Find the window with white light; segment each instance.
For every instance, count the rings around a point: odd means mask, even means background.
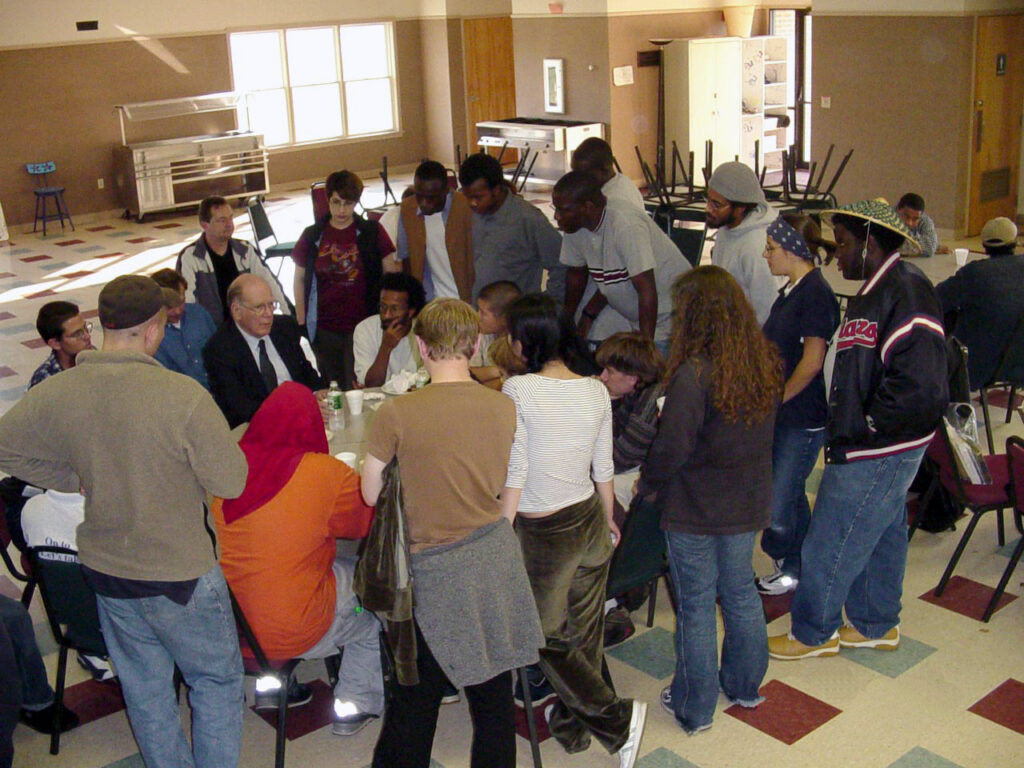
[[[230,33],[229,44],[235,90],[247,94],[237,113],[239,128],[263,134],[268,147],[298,145],[328,140],[391,133],[398,129],[393,25],[387,22],[336,26],[298,28]]]

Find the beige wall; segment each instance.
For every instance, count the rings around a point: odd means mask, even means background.
[[[516,96],[517,115],[527,117],[547,117],[586,121],[598,121],[608,124],[611,118],[609,89],[611,80],[608,51],[608,19],[601,17],[553,17],[513,19]],[[564,115],[546,115],[543,108],[542,64],[543,58],[560,58],[564,60],[564,90],[566,111]]]
[[[0,201],[9,224],[32,222],[34,208],[33,181],[24,171],[24,163],[54,159],[59,169],[52,181],[67,187],[65,198],[72,215],[115,209],[122,206],[113,181],[113,148],[120,144],[120,132],[114,104],[188,96],[231,89],[230,68],[225,34],[167,38],[160,41],[188,72],[178,73],[132,41],[0,51],[0,103],[5,107],[0,123],[0,147],[4,147],[0,168]],[[422,80],[424,67],[418,21],[396,22],[395,34],[403,136],[393,138],[321,145],[309,148],[274,152],[269,163],[271,184],[323,176],[344,166],[356,170],[377,169],[384,154],[394,166],[416,162],[426,151],[426,127]],[[233,113],[223,112],[184,118],[129,124],[128,142],[216,132],[235,127]],[[104,178],[105,189],[97,190],[97,178]],[[55,75],[54,62],[60,62],[59,75]]]
[[[831,142],[842,155],[852,148],[855,152],[835,192],[842,203],[882,195],[894,203],[903,192],[914,191],[925,197],[927,209],[939,229],[962,231],[966,223],[967,161],[970,121],[971,78],[974,20],[969,17],[865,17],[815,16],[813,39],[813,157],[822,158]],[[831,96],[831,109],[821,109],[821,98]]]
[[[726,31],[722,13],[718,11],[608,17],[610,69],[628,65],[633,67],[634,84],[624,86],[610,86],[611,144],[615,156],[626,175],[639,182],[642,178],[634,147],[638,145],[646,163],[653,165],[656,151],[658,67],[636,67],[637,52],[654,50],[655,46],[648,41],[652,38],[685,38],[724,35]],[[765,34],[767,30],[767,12],[758,12],[755,16],[752,34]],[[685,83],[674,84],[668,81],[665,88],[685,87]],[[697,168],[702,158],[694,158]]]

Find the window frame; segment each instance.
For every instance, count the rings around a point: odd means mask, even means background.
[[[297,151],[314,147],[370,141],[386,138],[400,138],[404,133],[401,120],[399,69],[396,39],[396,22],[392,19],[368,19],[345,23],[315,23],[277,27],[233,29],[227,32],[228,55],[232,87],[243,96],[245,105],[235,112],[237,129],[259,132],[248,117],[248,94],[283,91],[288,138],[287,143],[267,145],[267,152],[274,153]],[[342,131],[340,135],[302,141],[295,141],[296,130],[292,88],[302,88],[306,85],[293,85],[290,80],[287,33],[293,30],[308,30],[312,29],[330,29],[333,33],[335,79],[322,84],[334,84],[337,88]],[[384,77],[389,83],[393,127],[387,130],[351,135],[349,130],[348,101],[345,84],[383,78],[361,78],[345,79],[342,62],[341,41],[341,28],[362,26],[383,26],[385,31],[385,53],[387,73]],[[235,63],[231,48],[232,35],[276,33],[278,41],[278,57],[284,85],[270,88],[246,90],[235,87],[236,80]]]

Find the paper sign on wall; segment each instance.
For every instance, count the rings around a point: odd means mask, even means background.
[[[629,65],[625,66],[613,68],[613,84],[616,86],[621,86],[633,84],[633,67]]]

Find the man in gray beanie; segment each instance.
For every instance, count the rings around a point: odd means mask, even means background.
[[[725,269],[736,279],[753,307],[759,323],[764,324],[776,298],[779,285],[772,275],[763,256],[766,245],[766,229],[775,217],[769,210],[761,187],[752,170],[741,162],[728,162],[717,167],[708,183],[708,198],[706,206],[706,219],[708,226],[719,229],[712,252],[712,263]]]

